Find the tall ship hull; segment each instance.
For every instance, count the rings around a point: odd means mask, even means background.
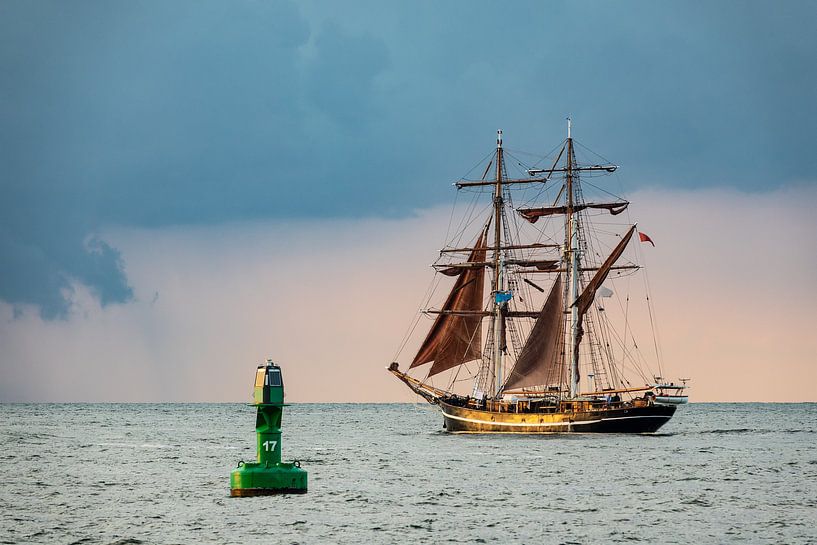
[[[433,281],[429,299],[404,339],[403,348],[423,315],[435,320],[404,373],[396,360],[387,369],[418,395],[441,409],[445,430],[454,433],[654,433],[671,419],[679,405],[686,403],[686,378],[677,383],[664,381],[648,281],[642,294],[630,295],[630,277],[642,269],[630,243],[637,233],[639,242],[655,243],[629,221],[617,228],[608,218],[625,213],[630,203],[583,179],[610,175],[618,169],[614,164],[579,163],[568,119],[568,137],[554,149],[551,168],[538,167],[547,157],[525,168],[522,176],[510,177],[500,130],[497,135],[497,146],[480,179],[461,179],[455,183],[458,190],[474,193],[472,204],[432,268],[441,276]],[[447,283],[444,277],[457,278],[441,306],[431,306],[435,287]],[[654,352],[646,356],[636,332],[648,323]],[[646,302],[648,321],[641,321],[630,312],[638,298]],[[489,198],[487,218],[479,222],[479,197]],[[589,200],[587,187],[601,189],[603,200]],[[494,179],[485,179],[493,166]],[[477,226],[475,236],[466,232]]]
[[[523,400],[493,402],[485,400],[481,401],[467,396],[452,395],[442,391],[434,391],[394,368],[389,370],[414,391],[429,402],[438,406],[443,416],[443,428],[450,433],[504,433],[527,434],[580,433],[654,433],[670,420],[676,411],[678,405],[685,403],[675,398],[662,404],[654,395],[643,396],[631,401],[624,401],[601,398],[556,402],[527,397]]]
[[[568,410],[563,408],[548,412],[503,412],[455,406],[441,401],[439,405],[443,413],[445,430],[454,433],[503,433],[538,434],[579,432],[580,433],[650,433],[658,431],[675,413],[676,406],[651,405],[603,408],[589,404]]]

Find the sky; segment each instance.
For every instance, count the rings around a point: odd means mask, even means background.
[[[428,283],[453,196],[451,184],[492,149],[496,129],[503,128],[508,149],[544,154],[564,137],[564,118],[572,115],[576,139],[618,164],[626,196],[643,200],[636,217],[662,240],[649,258],[665,356],[695,378],[694,400],[817,401],[813,388],[817,347],[808,327],[817,322],[817,301],[811,286],[817,276],[817,189],[817,37],[813,31],[817,8],[813,2],[512,2],[193,2],[50,2],[5,0],[0,12],[0,401],[244,401],[254,365],[268,356],[284,363],[290,401],[412,401],[383,369],[390,361]]]

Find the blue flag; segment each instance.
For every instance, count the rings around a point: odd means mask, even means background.
[[[512,299],[513,295],[511,291],[497,291],[495,294],[495,303],[501,303],[509,301]]]

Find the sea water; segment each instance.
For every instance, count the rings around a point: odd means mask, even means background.
[[[441,415],[429,405],[296,404],[286,408],[283,425],[284,460],[298,459],[310,475],[307,495],[230,498],[228,476],[239,460],[253,460],[255,409],[245,404],[32,404],[0,406],[0,543],[86,544],[263,543],[786,543],[817,543],[817,404],[692,404],[682,407],[660,433],[652,435],[453,435],[443,432]]]

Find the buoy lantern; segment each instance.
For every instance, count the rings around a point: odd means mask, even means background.
[[[238,497],[280,494],[307,493],[307,472],[301,468],[298,461],[287,463],[281,461],[281,426],[284,403],[284,389],[281,368],[269,359],[265,364],[259,365],[256,372],[253,396],[254,404],[257,408],[256,430],[257,444],[257,462],[239,462],[237,467],[231,474],[231,496]]]

